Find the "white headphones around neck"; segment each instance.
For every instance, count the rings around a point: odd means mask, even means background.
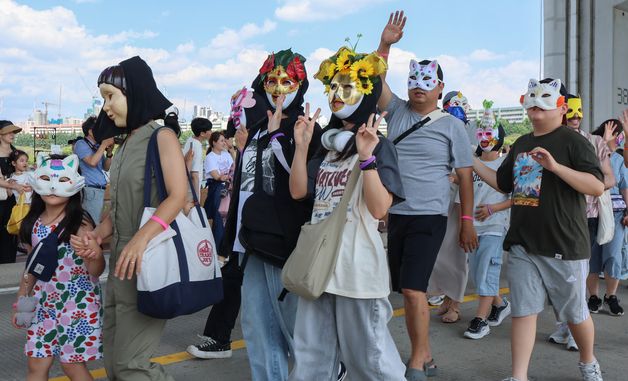
[[[324,148],[331,151],[342,152],[351,138],[355,134],[351,131],[336,129],[331,129],[324,133],[321,138],[321,142]]]

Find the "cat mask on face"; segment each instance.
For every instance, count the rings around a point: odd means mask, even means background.
[[[430,91],[437,87],[440,81],[438,77],[438,63],[436,59],[425,65],[421,65],[418,61],[412,59],[410,62],[410,67],[408,81],[408,90],[419,88],[426,91]]]
[[[61,197],[71,197],[80,191],[85,186],[85,178],[78,173],[79,165],[78,155],[72,154],[63,159],[51,159],[43,155],[38,155],[37,160],[37,168],[32,175],[31,182],[33,190],[41,196],[46,196],[53,195]]]
[[[538,107],[544,110],[554,110],[562,106],[565,102],[565,97],[560,94],[561,84],[561,79],[556,79],[549,83],[541,83],[535,79],[530,79],[527,93],[521,96],[520,102],[526,110],[533,107]]]
[[[566,116],[567,120],[571,119],[576,117],[581,119],[583,118],[582,103],[582,99],[578,97],[572,97],[567,100],[568,108],[568,110]]]

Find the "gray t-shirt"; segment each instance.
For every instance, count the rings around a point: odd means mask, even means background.
[[[450,199],[449,189],[450,185],[449,176],[453,168],[471,167],[473,163],[469,139],[463,122],[453,116],[447,115],[432,123],[413,132],[396,145],[399,159],[399,168],[406,197],[406,201],[393,206],[390,210],[390,214],[413,215],[442,215],[447,216]],[[410,107],[409,102],[402,100],[393,94],[392,98],[387,108],[388,139],[392,141],[419,121],[423,116],[413,111]]]

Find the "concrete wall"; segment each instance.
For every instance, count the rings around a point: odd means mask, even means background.
[[[620,111],[628,106],[628,1],[622,0],[544,0],[544,77],[562,78],[570,93],[582,95],[584,112],[583,128],[588,130],[597,126],[603,121],[611,117],[617,117]],[[622,95],[626,88],[626,97]]]

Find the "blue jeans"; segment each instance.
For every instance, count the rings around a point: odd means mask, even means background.
[[[478,237],[479,243],[479,247],[469,255],[469,272],[476,286],[477,293],[481,296],[495,296],[499,295],[499,281],[501,272],[504,236],[482,235]]]
[[[103,209],[105,190],[101,189],[88,187],[87,186],[83,188],[82,206],[84,210],[88,212],[94,221],[97,226],[100,221],[102,209]]]
[[[624,231],[625,227],[621,224],[623,217],[623,211],[614,212],[615,228],[613,239],[608,243],[600,246],[597,242],[592,241],[592,248],[590,262],[590,274],[596,274],[603,271],[612,278],[616,279],[620,279],[622,275],[623,256],[624,236]]]
[[[225,186],[223,182],[216,181],[212,179],[207,179],[207,186],[208,190],[207,197],[203,206],[205,210],[208,219],[212,219],[212,231],[215,241],[216,247],[221,247],[221,242],[224,235],[224,226],[222,222],[222,218],[219,212],[219,208],[221,200],[221,193]]]
[[[288,363],[289,353],[293,353],[293,336],[298,298],[295,294],[288,293],[283,301],[277,301],[283,287],[281,280],[281,269],[265,263],[253,255],[249,255],[245,269],[242,290],[241,321],[243,335],[247,345],[247,350],[253,381],[286,381],[288,377]]]

